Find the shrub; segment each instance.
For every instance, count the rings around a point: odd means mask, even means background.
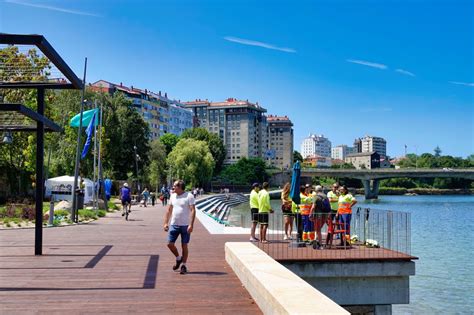
[[[92,219],[97,219],[97,214],[92,210],[90,210],[82,209],[78,211],[79,216],[81,216],[85,219],[87,220]]]
[[[106,215],[106,211],[104,210],[98,210],[98,216],[101,217],[105,217]]]
[[[55,217],[56,216],[68,217],[70,214],[68,210],[60,209],[61,210],[56,210],[54,213]]]
[[[34,207],[30,205],[27,205],[22,208],[22,213],[21,218],[32,221],[34,218],[35,220],[36,212]]]

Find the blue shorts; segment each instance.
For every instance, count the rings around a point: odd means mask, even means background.
[[[179,235],[181,235],[181,243],[184,244],[188,244],[190,240],[190,235],[187,230],[188,226],[171,225],[169,230],[168,237],[168,242],[171,243],[175,243]]]

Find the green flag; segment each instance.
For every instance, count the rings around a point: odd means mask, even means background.
[[[93,117],[95,117],[95,121],[94,125],[97,126],[98,124],[98,117],[99,115],[97,114],[99,109],[93,109],[91,110],[85,111],[83,112],[82,123],[82,127],[84,128],[88,126]],[[80,119],[80,113],[76,115],[70,120],[70,126],[73,127],[79,127]],[[96,114],[95,116],[93,115]]]

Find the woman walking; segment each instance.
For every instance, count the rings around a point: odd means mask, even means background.
[[[286,183],[283,188],[281,195],[281,203],[282,201],[281,209],[283,214],[284,222],[284,229],[285,233],[284,240],[291,240],[292,238],[293,223],[294,219],[293,206],[294,203],[289,195],[291,190],[290,183]],[[295,203],[295,207],[296,209],[296,205]]]

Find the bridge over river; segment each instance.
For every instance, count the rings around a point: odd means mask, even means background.
[[[312,177],[324,177],[347,178],[353,178],[360,179],[364,186],[366,199],[374,199],[378,197],[380,179],[397,178],[462,178],[474,180],[474,168],[466,169],[451,169],[447,168],[441,169],[329,169],[303,168],[301,171],[302,182],[309,182]],[[273,175],[274,179],[278,181],[291,179],[291,172],[289,171]]]

